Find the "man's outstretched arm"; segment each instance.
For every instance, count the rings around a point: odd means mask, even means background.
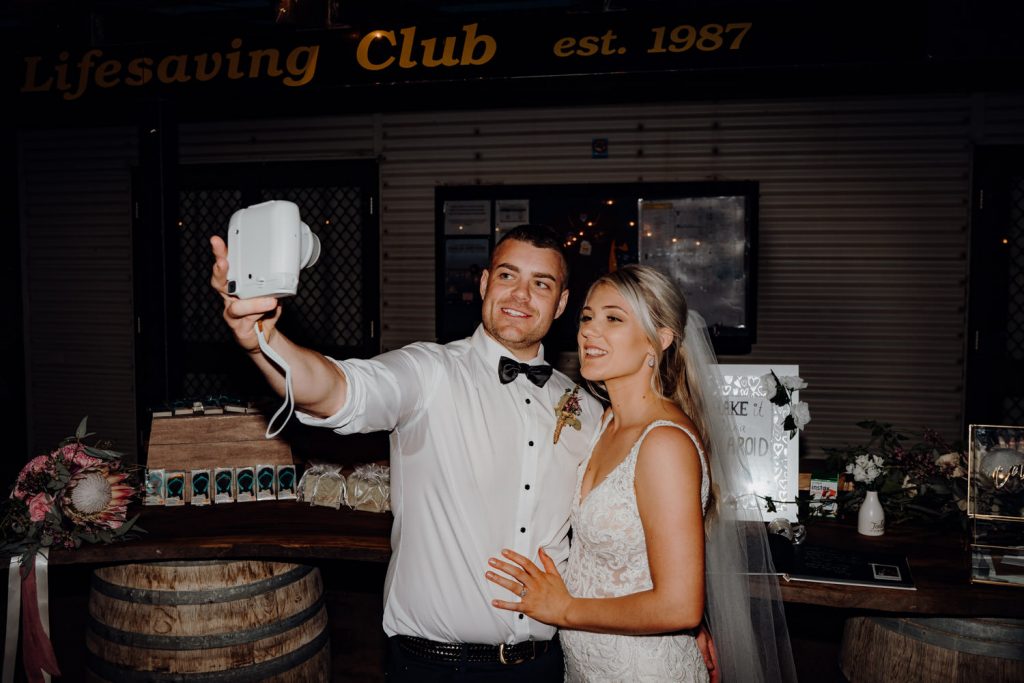
[[[327,417],[342,409],[347,399],[347,381],[343,371],[334,363],[318,352],[297,345],[275,328],[281,313],[280,300],[270,297],[240,299],[227,293],[228,253],[227,246],[220,237],[214,236],[210,240],[214,261],[210,285],[222,296],[224,304],[223,316],[238,343],[250,356],[278,394],[284,395],[285,383],[283,370],[264,355],[260,348],[255,327],[257,322],[261,322],[264,336],[273,351],[284,359],[291,372],[293,393],[297,409],[314,416]]]

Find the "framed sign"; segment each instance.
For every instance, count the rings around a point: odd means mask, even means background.
[[[761,378],[773,371],[778,376],[799,376],[799,365],[752,365],[720,364],[719,368],[723,378],[722,393],[722,408],[736,420],[738,431],[738,443],[734,445],[746,459],[756,495],[756,501],[766,522],[777,517],[784,517],[792,522],[798,521],[796,503],[799,481],[799,439],[782,426],[789,409],[775,405],[769,400],[767,387]],[[777,505],[777,512],[768,512],[765,498],[771,498]],[[799,390],[790,392],[794,403],[799,400]]]
[[[980,425],[969,425],[969,458],[968,515],[976,519],[999,520],[1014,522],[1024,522],[1024,426]]]

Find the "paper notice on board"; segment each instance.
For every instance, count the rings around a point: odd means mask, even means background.
[[[503,200],[495,201],[496,211],[496,231],[501,232],[529,222],[529,200],[525,199],[513,200]]]
[[[491,217],[490,200],[464,200],[462,201],[448,201],[444,202],[445,228],[445,235],[489,235],[491,230]]]

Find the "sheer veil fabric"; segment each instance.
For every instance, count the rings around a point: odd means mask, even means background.
[[[691,310],[688,314],[683,343],[691,369],[697,369],[706,407],[708,430],[707,439],[712,481],[717,493],[717,509],[706,527],[706,616],[718,654],[722,683],[759,683],[796,682],[796,676],[781,594],[768,543],[767,536],[747,465],[737,448],[736,422],[726,412],[720,399],[723,382],[703,317]]]

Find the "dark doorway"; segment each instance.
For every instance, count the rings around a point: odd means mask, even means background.
[[[970,267],[968,329],[966,363],[965,424],[1024,425],[1024,147],[979,147],[975,153]]]
[[[148,351],[137,356],[149,367],[140,368],[139,377],[164,378],[151,384],[140,382],[137,393],[143,425],[149,422],[144,413],[155,408],[180,404],[255,401],[272,393],[261,376],[238,348],[222,318],[223,303],[209,285],[212,258],[208,239],[215,234],[225,238],[230,216],[240,208],[272,199],[287,200],[298,205],[301,218],[321,240],[321,254],[317,264],[301,272],[298,294],[285,303],[280,327],[296,342],[337,358],[366,357],[379,353],[379,235],[376,202],[378,175],[375,161],[322,161],[314,162],[251,163],[180,166],[176,169],[177,218],[166,232],[161,249],[152,249],[152,233],[136,234],[136,254],[160,254],[160,263],[137,260],[137,269],[162,270],[161,293],[148,293],[163,298],[166,324],[150,326],[161,339],[140,339]],[[140,279],[154,282],[145,272]],[[144,300],[136,306],[148,307]]]

